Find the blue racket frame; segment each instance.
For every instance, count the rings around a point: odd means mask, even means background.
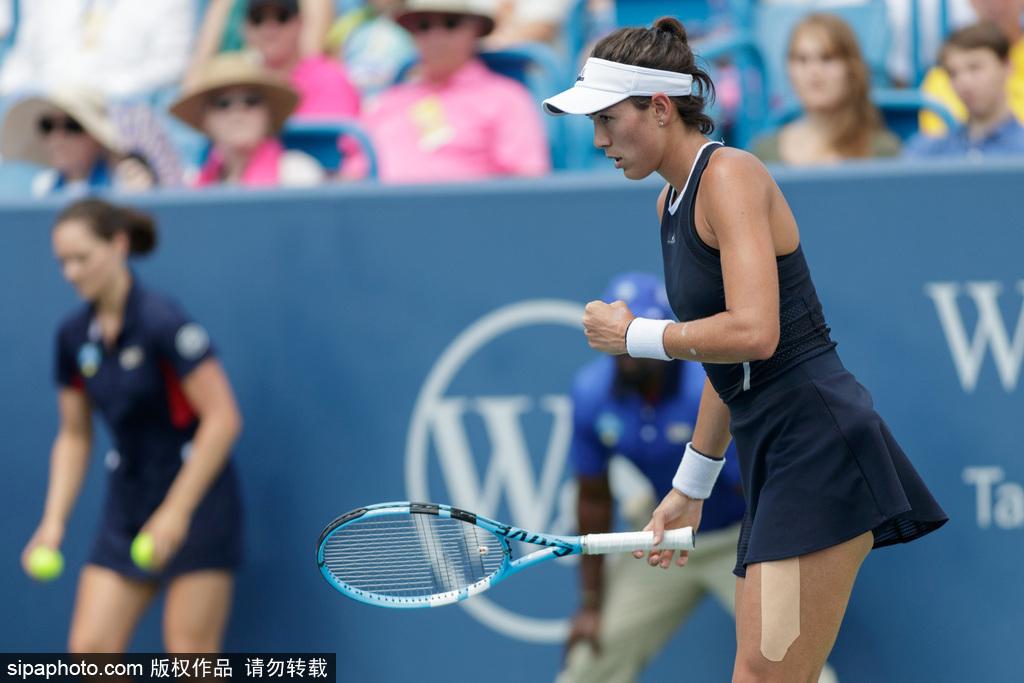
[[[321,533],[317,546],[317,563],[322,575],[332,587],[348,597],[373,606],[399,609],[435,607],[456,603],[482,592],[503,580],[527,568],[550,559],[583,553],[582,537],[545,535],[500,523],[483,516],[444,504],[422,503],[404,501],[377,504],[355,509],[335,519]],[[383,596],[358,589],[336,578],[326,565],[324,555],[326,544],[333,534],[353,523],[377,517],[391,516],[402,514],[436,515],[441,518],[452,518],[474,525],[492,533],[500,540],[503,553],[502,563],[493,573],[474,583],[460,589],[428,596],[407,597]],[[515,541],[541,546],[541,550],[513,559],[511,545]]]

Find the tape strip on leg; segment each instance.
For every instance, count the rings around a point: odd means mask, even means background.
[[[761,591],[761,654],[770,661],[781,662],[792,644],[800,634],[800,576],[799,557],[761,563],[760,569]]]

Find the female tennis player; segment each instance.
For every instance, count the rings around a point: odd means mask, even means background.
[[[703,109],[714,88],[709,75],[697,67],[681,23],[663,17],[651,29],[623,28],[599,42],[573,87],[545,101],[548,113],[589,115],[594,123],[594,143],[632,180],[658,172],[668,183],[657,199],[667,292],[679,323],[635,317],[623,302],[587,304],[583,323],[590,346],[604,352],[646,358],[700,360],[707,373],[697,424],[669,491],[647,525],[658,538],[666,528],[699,525],[702,507],[721,468],[730,433],[736,442],[747,509],[738,546],[736,608],[738,646],[733,681],[815,682],[836,638],[859,567],[871,548],[910,541],[942,525],[947,519],[873,407],[869,393],[845,369],[835,349],[801,249],[797,225],[783,195],[761,163],[750,154],[706,139],[714,125]],[[650,564],[669,567],[672,551],[650,552]]]
[[[50,478],[42,521],[22,554],[23,566],[36,545],[59,549],[70,513],[86,472],[92,442],[91,413],[95,407],[108,425],[116,449],[106,454],[109,486],[98,533],[89,559],[80,576],[68,644],[71,652],[123,652],[140,617],[162,585],[167,589],[163,624],[165,648],[170,652],[218,652],[231,604],[233,573],[241,558],[241,503],[229,452],[240,431],[241,420],[228,379],[215,356],[206,332],[167,297],[144,288],[127,264],[128,256],[152,252],[157,240],[156,227],[151,217],[92,198],[72,204],[58,218],[52,233],[53,248],[64,275],[86,303],[62,322],[57,337],[56,369],[60,425],[52,450]],[[152,560],[145,570],[134,564],[129,549],[140,531],[153,538]]]

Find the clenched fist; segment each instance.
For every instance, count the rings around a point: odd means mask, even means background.
[[[583,327],[590,346],[599,351],[614,355],[619,355],[626,352],[626,332],[630,323],[635,317],[626,304],[622,301],[616,301],[611,304],[600,301],[592,301],[586,305],[583,318]]]

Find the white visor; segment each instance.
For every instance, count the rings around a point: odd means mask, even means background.
[[[670,96],[689,96],[692,90],[692,76],[678,72],[654,69],[619,63],[596,58],[588,58],[573,87],[545,100],[543,105],[546,112],[553,115],[576,114],[593,114],[633,96],[652,96],[660,92]]]

